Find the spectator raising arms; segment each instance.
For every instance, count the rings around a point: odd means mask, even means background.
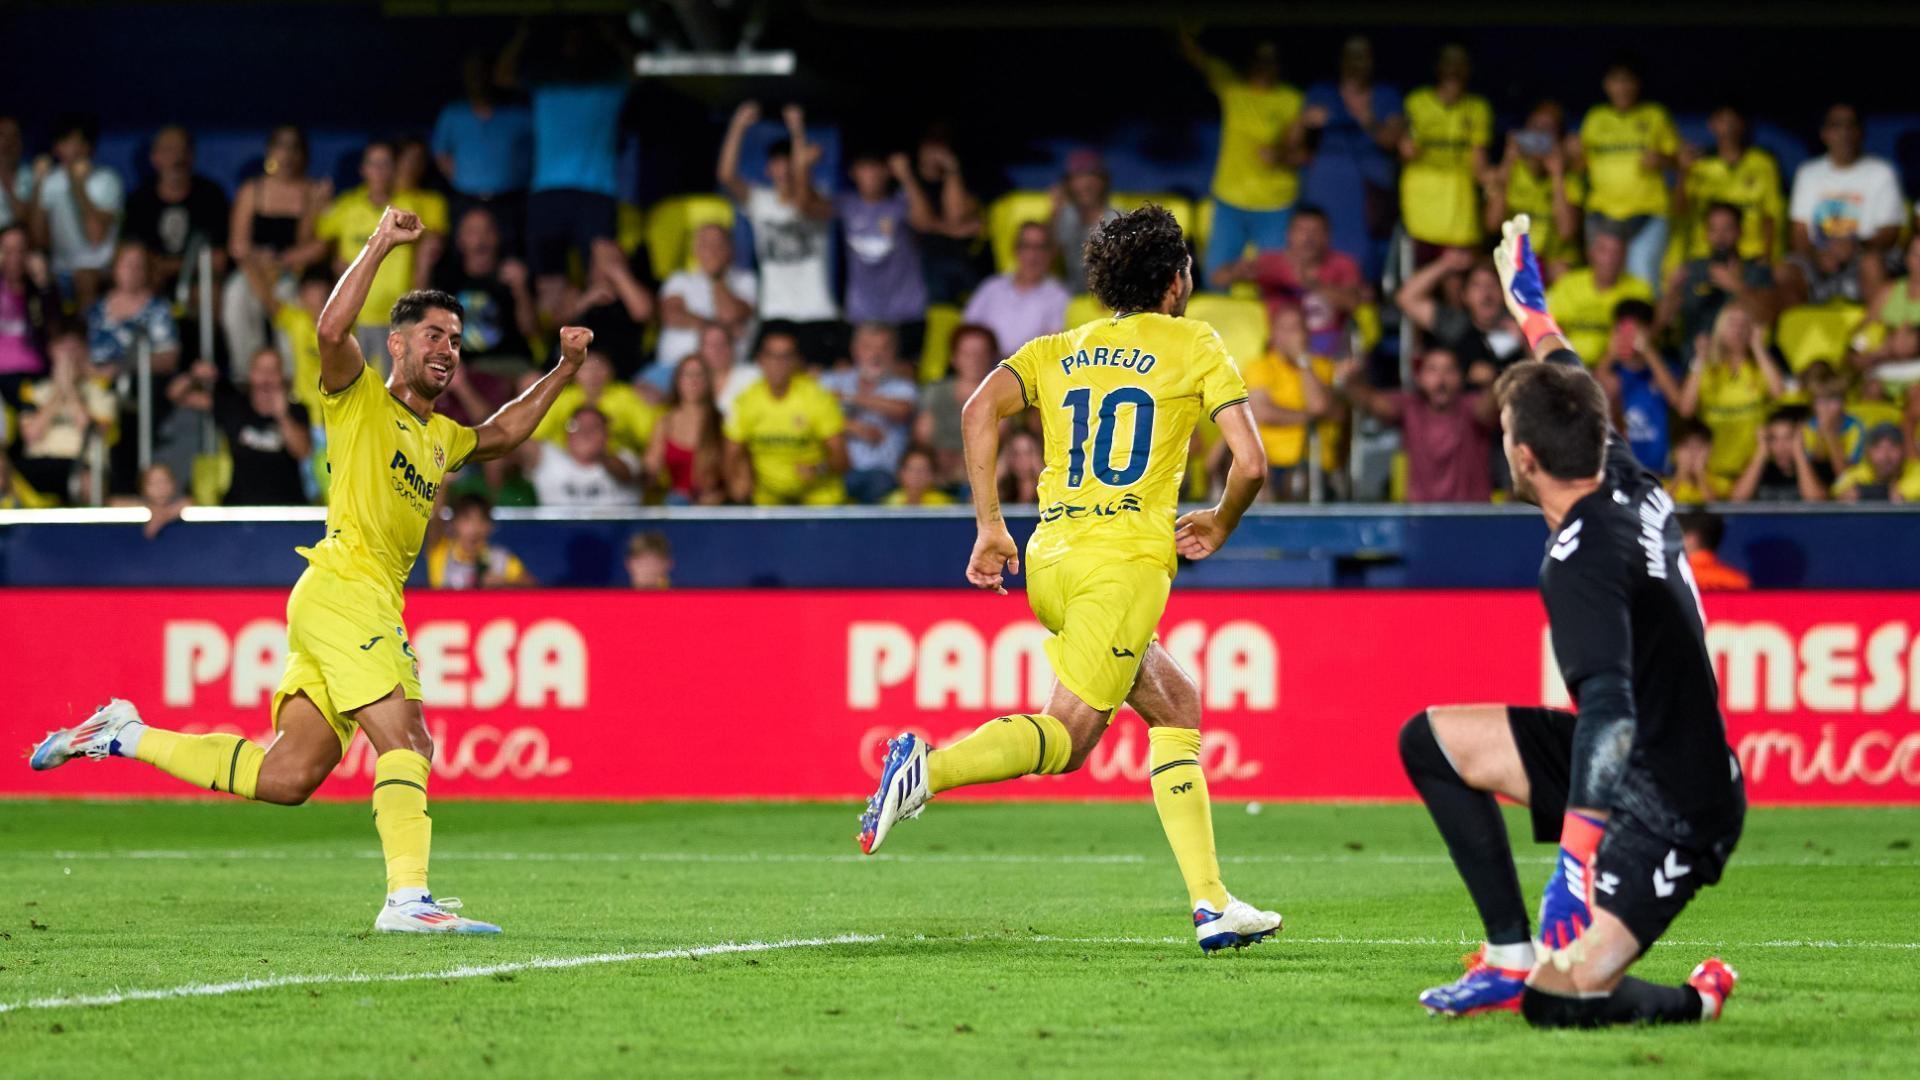
[[[124,235],[145,245],[152,255],[155,288],[169,293],[191,260],[203,249],[212,252],[213,273],[224,276],[228,266],[227,250],[230,215],[229,203],[219,184],[194,172],[194,146],[189,132],[179,125],[167,125],[155,134],[148,153],[154,176],[128,198]]]
[[[654,316],[654,298],[648,282],[642,278],[648,261],[643,255],[629,258],[612,239],[600,238],[592,242],[586,289],[570,290],[562,307],[566,321],[592,329],[598,349],[611,360],[616,378],[631,379],[647,359],[643,345],[647,322]]]
[[[1625,272],[1626,243],[1616,230],[1590,216],[1588,222],[1588,266],[1566,272],[1547,291],[1547,299],[1569,345],[1588,365],[1595,364],[1606,348],[1613,326],[1613,311],[1622,300],[1634,299],[1652,302],[1654,293],[1646,280]]]
[[[711,223],[699,226],[691,240],[695,266],[670,275],[660,290],[660,326],[654,364],[647,376],[662,392],[669,391],[669,380],[677,381],[679,363],[699,350],[702,331],[716,325],[738,342],[751,333],[758,285],[752,272],[734,265],[732,237],[723,226]]]
[[[1237,280],[1254,281],[1271,312],[1286,306],[1299,306],[1305,317],[1314,353],[1337,358],[1348,354],[1347,328],[1353,311],[1366,299],[1367,292],[1357,260],[1330,247],[1330,230],[1327,216],[1317,207],[1297,207],[1287,228],[1287,248],[1265,251],[1217,272],[1214,283],[1223,287]]]
[[[1492,112],[1485,98],[1466,92],[1471,63],[1464,47],[1451,43],[1440,50],[1434,84],[1408,93],[1405,104],[1408,130],[1398,149],[1405,164],[1401,179],[1402,224],[1415,241],[1431,246],[1470,247],[1480,243],[1483,228],[1476,195],[1488,172],[1486,148],[1492,137]]]
[[[1405,281],[1395,299],[1403,315],[1450,352],[1466,367],[1466,383],[1475,388],[1488,388],[1505,368],[1526,357],[1526,342],[1506,309],[1497,272],[1490,259],[1478,258],[1464,248],[1447,249]],[[1449,291],[1442,287],[1450,276],[1464,273],[1465,279],[1459,290],[1459,304],[1449,304],[1439,298]]]
[[[1369,281],[1379,276],[1394,215],[1395,161],[1406,126],[1400,92],[1375,80],[1373,47],[1367,36],[1355,35],[1343,42],[1339,56],[1337,80],[1318,83],[1307,89],[1302,119],[1315,146],[1313,158],[1303,177],[1303,200],[1328,212],[1334,247],[1359,257]]]
[[[491,517],[492,503],[483,495],[473,493],[459,496],[452,505],[449,532],[427,551],[427,565],[430,588],[468,590],[480,588],[518,587],[538,585],[518,557],[508,550],[490,544],[495,525]]]
[[[1536,103],[1522,128],[1508,133],[1501,163],[1487,174],[1484,226],[1497,233],[1502,222],[1519,213],[1531,216],[1530,239],[1550,283],[1555,280],[1580,258],[1580,213],[1588,198],[1585,176],[1570,167],[1565,149],[1564,109],[1552,100]]]
[[[1778,271],[1784,305],[1820,303],[1835,299],[1861,304],[1876,295],[1885,276],[1884,260],[1907,219],[1907,209],[1896,170],[1881,158],[1862,154],[1863,130],[1857,111],[1846,103],[1829,108],[1820,131],[1826,154],[1803,163],[1796,171],[1790,203],[1790,253]]]
[[[901,376],[895,330],[883,323],[866,323],[857,328],[851,340],[852,365],[821,375],[819,384],[838,398],[844,416],[849,467],[844,480],[849,494],[855,502],[871,504],[879,501],[894,487],[902,453],[906,450],[918,394],[911,379]]]
[[[676,365],[665,412],[655,426],[646,459],[646,472],[664,485],[667,503],[677,505],[717,505],[725,502],[723,422],[716,404],[713,376],[700,356],[688,356]]]
[[[119,237],[125,193],[121,179],[113,169],[92,160],[98,131],[92,120],[69,115],[56,128],[52,162],[45,159],[35,162],[32,221],[37,247],[50,251],[53,273],[82,309],[90,307],[100,290]]]
[[[901,327],[911,354],[917,356],[923,335],[927,295],[916,236],[937,224],[935,212],[911,177],[911,164],[904,153],[883,159],[876,150],[856,154],[848,170],[854,188],[836,200],[846,256],[846,318],[856,323],[875,322]]]
[[[1088,236],[1101,224],[1120,215],[1110,204],[1110,178],[1098,151],[1079,148],[1068,155],[1063,179],[1051,187],[1053,236],[1062,257],[1065,285],[1074,294],[1086,292],[1084,248]]]
[[[230,357],[252,356],[268,343],[270,311],[249,279],[249,271],[276,284],[316,264],[326,265],[328,244],[317,236],[319,220],[332,192],[329,182],[308,178],[308,143],[302,128],[282,124],[271,131],[260,175],[245,180],[236,193],[229,224],[228,248],[235,270],[227,279],[221,299],[221,323]]]
[[[914,170],[911,183],[932,193],[925,196],[935,209],[935,220],[920,235],[921,260],[930,303],[959,303],[981,278],[979,251],[984,215],[979,201],[967,187],[958,158],[945,134],[937,128],[922,137],[914,156]]]
[[[788,136],[768,148],[766,164],[769,185],[748,184],[739,174],[740,149],[746,130],[760,119],[759,105],[745,102],[735,112],[724,139],[717,171],[720,185],[740,205],[751,227],[759,270],[758,313],[761,320],[778,320],[796,325],[790,330],[807,361],[822,367],[836,358],[839,314],[833,298],[828,253],[833,204],[814,189],[810,175],[819,153],[807,137],[803,110],[794,104],[782,110]]]
[[[1767,349],[1764,331],[1740,307],[1726,306],[1715,319],[1711,332],[1697,340],[1690,372],[1675,408],[1684,417],[1698,416],[1712,432],[1713,452],[1708,465],[1710,473],[1728,480],[1742,475],[1754,453],[1769,403],[1779,399],[1785,392],[1784,378]]]
[[[963,322],[982,325],[991,331],[1003,349],[1016,349],[1034,338],[1064,330],[1066,309],[1071,297],[1064,285],[1051,272],[1055,251],[1048,226],[1036,221],[1023,224],[1017,234],[1014,270],[988,278],[975,292],[963,312]]]
[[[1204,260],[1209,281],[1221,266],[1242,259],[1248,246],[1266,249],[1282,247],[1299,186],[1298,170],[1309,162],[1302,92],[1281,80],[1278,47],[1271,41],[1259,41],[1244,75],[1225,61],[1205,54],[1192,34],[1183,30],[1180,39],[1183,54],[1205,77],[1220,103],[1221,125],[1219,154],[1211,186],[1215,214]],[[1011,348],[1019,340],[1003,336],[1001,340]]]
[[[1402,427],[1408,463],[1407,499],[1415,503],[1448,502],[1484,503],[1491,497],[1490,440],[1498,425],[1498,412],[1491,392],[1463,393],[1463,371],[1456,355],[1435,347],[1417,361],[1416,392],[1375,390],[1355,374],[1357,368],[1350,367],[1343,386],[1356,405],[1382,421]]]
[[[1609,65],[1602,80],[1606,101],[1590,109],[1583,121],[1575,145],[1589,178],[1588,231],[1612,230],[1626,243],[1625,261],[1628,273],[1644,282],[1658,282],[1669,235],[1670,198],[1664,171],[1673,164],[1679,139],[1665,107],[1641,100],[1641,77],[1635,62],[1622,58]]]
[[[836,505],[846,502],[847,491],[841,479],[848,466],[844,416],[835,396],[801,370],[803,360],[796,331],[777,323],[763,326],[755,354],[762,376],[737,397],[725,426],[728,479],[733,501],[767,505]]]
[[[1779,253],[1779,237],[1785,225],[1785,209],[1778,166],[1771,154],[1749,143],[1749,123],[1743,111],[1731,105],[1721,105],[1709,116],[1708,129],[1715,142],[1710,153],[1703,154],[1685,142],[1678,148],[1683,180],[1676,190],[1679,205],[1675,209],[1687,223],[1684,252],[1688,259],[1710,258],[1717,250],[1711,235],[1709,215],[1716,203],[1737,208],[1741,225],[1736,250],[1741,258],[1758,260],[1770,267]]]

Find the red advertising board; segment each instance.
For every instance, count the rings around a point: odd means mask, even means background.
[[[435,742],[435,797],[592,798],[865,797],[883,738],[905,728],[948,741],[993,715],[1034,710],[1044,702],[1050,679],[1039,629],[1021,599],[957,591],[799,591],[658,593],[533,591],[414,594],[407,614]],[[1203,762],[1219,799],[1409,798],[1395,750],[1400,723],[1426,704],[1456,702],[1562,703],[1538,599],[1529,592],[1176,592],[1160,628],[1165,645],[1200,682],[1205,709]],[[1894,593],[1766,593],[1710,597],[1710,636],[1731,729],[1757,802],[1920,802],[1920,596]],[[267,704],[282,672],[284,594],[260,590],[14,590],[0,591],[0,652],[7,676],[0,745],[22,748],[112,696],[129,697],[155,725],[268,738]],[[1027,798],[1145,798],[1148,746],[1140,722],[1124,712],[1082,772],[985,788],[980,795]],[[22,755],[0,753],[0,795],[188,795],[177,783],[134,763],[77,763],[49,774],[30,773]],[[321,796],[363,799],[369,790],[374,757],[359,740]]]

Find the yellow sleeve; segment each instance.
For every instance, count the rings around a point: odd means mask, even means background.
[[[1651,107],[1655,115],[1655,121],[1651,127],[1651,134],[1655,148],[1662,154],[1672,155],[1677,151],[1678,143],[1677,131],[1667,111],[1663,106],[1655,105]]]
[[[1761,171],[1763,175],[1764,195],[1762,205],[1768,216],[1773,218],[1777,225],[1783,220],[1785,210],[1784,195],[1777,162],[1771,154],[1763,151],[1758,159],[1762,164]]]
[[[744,393],[734,404],[733,410],[726,416],[723,426],[723,435],[729,441],[743,444],[748,440],[750,422],[748,414],[751,408],[750,398]]]
[[[326,391],[323,384],[320,388],[323,421],[331,436],[336,428],[350,428],[363,422],[370,409],[369,401],[377,403],[379,395],[385,393],[377,372],[363,363],[362,369],[349,385],[337,391]]]
[[[557,445],[564,445],[566,437],[566,427],[572,416],[578,410],[583,399],[583,393],[576,384],[569,384],[558,393],[553,404],[537,426],[532,437]]]
[[[425,192],[420,199],[417,212],[423,226],[427,231],[445,234],[449,229],[448,200],[437,192]]]
[[[1197,369],[1200,373],[1200,389],[1203,408],[1210,419],[1215,419],[1220,411],[1232,405],[1248,400],[1248,388],[1235,363],[1229,354],[1217,330],[1209,327],[1200,335]]]
[[[1596,129],[1599,123],[1599,107],[1590,108],[1584,116],[1578,132],[1583,145],[1593,139],[1596,134]]]
[[[1909,461],[1904,468],[1901,476],[1894,485],[1895,489],[1906,502],[1920,502],[1920,462]]]
[[[1840,496],[1851,490],[1864,481],[1871,479],[1871,467],[1863,463],[1852,467],[1841,474],[1832,485],[1831,492],[1834,496]]]
[[[1475,148],[1485,148],[1491,140],[1492,122],[1490,106],[1484,98],[1476,98],[1470,113],[1468,139],[1471,146]]]
[[[1204,73],[1209,88],[1218,93],[1233,86],[1239,82],[1239,75],[1232,65],[1218,58],[1208,57],[1205,62]]]
[[[845,428],[845,418],[837,398],[823,388],[816,387],[817,391],[812,409],[815,435],[823,440],[830,439],[841,434]]]
[[[1296,87],[1287,85],[1282,115],[1282,126],[1289,126],[1300,116],[1304,108],[1304,93]]]
[[[1035,346],[1040,339],[1036,339],[1022,346],[1018,351],[998,365],[1014,375],[1019,382],[1024,404],[1035,407],[1040,403],[1037,396],[1039,353]]]
[[[1545,296],[1550,312],[1557,312],[1559,317],[1566,317],[1566,309],[1574,302],[1570,294],[1572,289],[1572,275],[1566,274],[1547,288]]]
[[[343,218],[345,214],[344,197],[337,197],[318,218],[315,227],[315,237],[337,243],[342,239],[344,231]]]
[[[447,472],[456,471],[464,465],[477,445],[477,435],[472,428],[449,421],[451,429],[447,436],[448,446],[448,461]]]

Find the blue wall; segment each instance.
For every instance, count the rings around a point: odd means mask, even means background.
[[[543,583],[599,587],[622,583],[625,541],[638,530],[661,530],[675,547],[675,583],[692,587],[958,587],[973,534],[968,512],[650,511],[619,519],[548,520],[539,512],[503,511],[496,541],[519,555]],[[1182,570],[1181,587],[1533,587],[1546,534],[1538,513],[1524,508],[1465,511],[1263,510],[1249,516],[1229,546],[1213,558]],[[19,524],[0,528],[0,585],[137,586],[141,585],[282,586],[291,584],[306,564],[292,549],[320,537],[320,522],[177,523],[149,542],[136,525]],[[1728,513],[1723,558],[1766,588],[1920,588],[1920,512],[1825,509],[1790,513]],[[1011,524],[1023,543],[1034,519],[1017,514]],[[424,571],[416,566],[415,584],[424,585]]]

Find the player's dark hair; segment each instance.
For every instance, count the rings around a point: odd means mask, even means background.
[[[1170,211],[1150,202],[1099,225],[1086,239],[1083,253],[1089,291],[1110,309],[1119,312],[1156,310],[1173,282],[1187,266],[1189,257],[1182,229]]]
[[[1607,397],[1598,382],[1577,365],[1526,360],[1509,368],[1495,383],[1495,396],[1503,411],[1511,410],[1510,430],[1516,445],[1526,445],[1547,474],[1561,480],[1589,479],[1601,470],[1609,426]]]
[[[1618,302],[1612,310],[1612,320],[1616,325],[1623,320],[1632,321],[1644,327],[1651,327],[1655,319],[1655,310],[1651,304],[1643,300],[1631,298]]]
[[[454,518],[477,512],[483,516],[490,516],[493,504],[485,494],[477,492],[468,492],[457,497],[452,503],[451,512]]]
[[[464,307],[456,297],[444,291],[429,289],[407,291],[394,303],[389,316],[389,326],[394,329],[404,329],[419,323],[431,309],[444,309],[464,321],[465,315]]]
[[[1714,201],[1707,206],[1703,220],[1719,213],[1732,214],[1736,228],[1744,222],[1744,211],[1738,206],[1732,203],[1723,201]]]
[[[1704,511],[1695,511],[1679,515],[1679,523],[1683,534],[1695,536],[1707,551],[1716,552],[1720,546],[1725,533],[1725,521],[1718,515]]]

